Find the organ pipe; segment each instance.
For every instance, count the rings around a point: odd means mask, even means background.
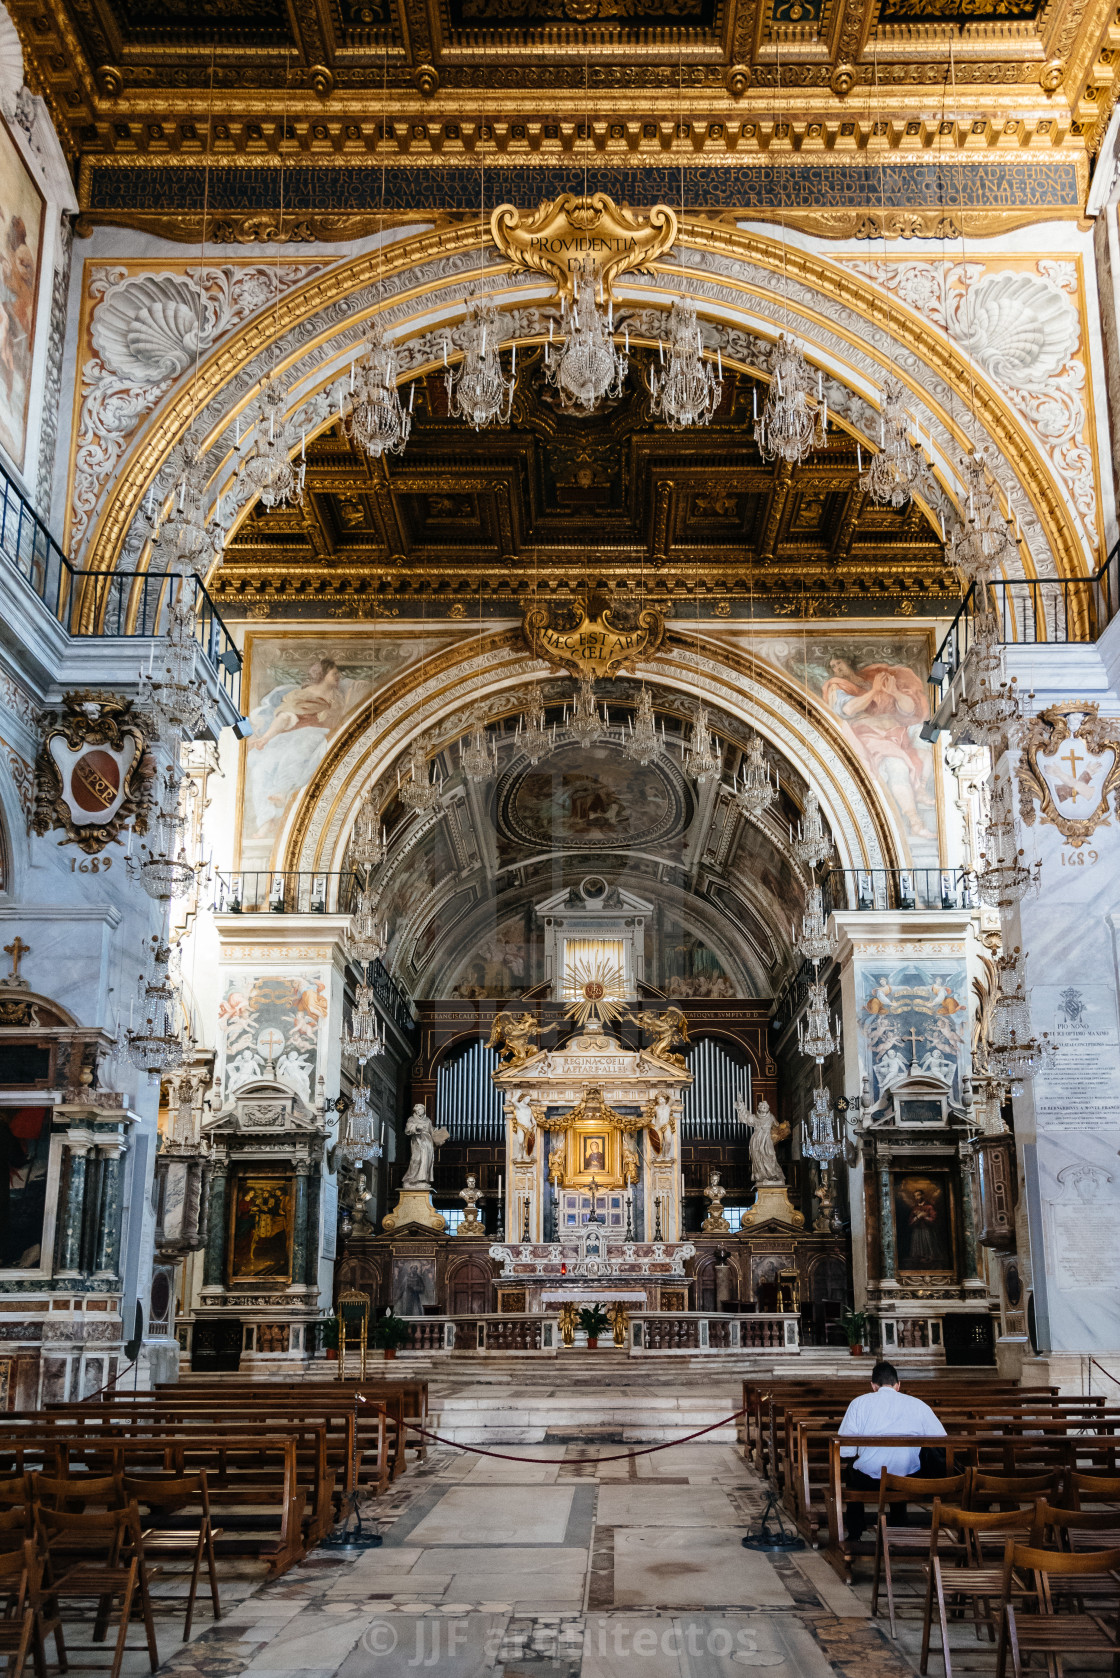
[[[499,1066],[499,1053],[477,1040],[465,1046],[457,1055],[441,1063],[437,1070],[436,1107],[436,1125],[447,1129],[451,1140],[459,1142],[501,1142],[504,1138],[504,1124],[501,1093],[491,1080],[491,1073]]]
[[[745,1140],[744,1132],[735,1119],[734,1110],[736,1099],[741,1096],[752,1106],[752,1080],[750,1064],[739,1061],[718,1039],[702,1038],[694,1042],[687,1064],[694,1082],[683,1093],[683,1134],[688,1137],[726,1141]]]

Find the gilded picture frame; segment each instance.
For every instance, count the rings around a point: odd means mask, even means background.
[[[600,1122],[576,1126],[567,1132],[567,1156],[564,1186],[587,1187],[593,1178],[601,1189],[622,1186],[621,1136],[617,1130]]]
[[[295,1178],[292,1173],[280,1174],[247,1169],[236,1174],[229,1208],[228,1269],[229,1284],[291,1283],[294,1235]]]

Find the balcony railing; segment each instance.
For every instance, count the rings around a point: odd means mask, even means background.
[[[822,886],[825,917],[835,910],[854,911],[953,911],[977,907],[979,902],[974,875],[969,870],[920,868],[916,869],[889,868],[865,870],[833,869],[825,876]]]
[[[1120,545],[1118,541],[1094,577],[996,581],[989,585],[990,603],[995,612],[1001,641],[1008,645],[1094,643],[1120,611]],[[974,584],[968,591],[931,665],[931,713],[935,714],[955,674],[968,654],[980,602]]]
[[[225,874],[216,872],[216,890],[213,906],[219,913],[255,913],[300,914],[352,913],[361,887],[361,877],[353,871],[324,872],[264,870]]]
[[[240,711],[241,656],[204,585],[194,575],[183,578],[154,572],[86,571],[74,567],[16,484],[0,464],[0,551],[71,637],[102,638],[152,637],[166,631],[168,607],[182,591],[194,604],[196,636],[224,691]]]

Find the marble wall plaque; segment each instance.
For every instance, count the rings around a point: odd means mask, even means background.
[[[1035,1108],[1038,1130],[1097,1130],[1120,1125],[1120,1041],[1117,1030],[1117,1001],[1115,988],[1107,984],[1053,984],[1032,986],[1031,1000],[1032,1022],[1037,1030],[1047,1032],[1059,1047],[1052,1069],[1035,1079]]]
[[[1114,1291],[1120,1268],[1120,1207],[1113,1201],[1097,1206],[1081,1204],[1050,1204],[1048,1208],[1053,1258],[1052,1273],[1056,1286],[1063,1291],[1094,1290]]]

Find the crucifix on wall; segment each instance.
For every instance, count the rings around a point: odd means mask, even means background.
[[[21,937],[17,934],[9,945],[3,947],[4,953],[11,957],[11,969],[4,982],[9,988],[27,988],[28,982],[26,978],[20,975],[19,968],[23,956],[31,953],[31,947],[24,942]]]

